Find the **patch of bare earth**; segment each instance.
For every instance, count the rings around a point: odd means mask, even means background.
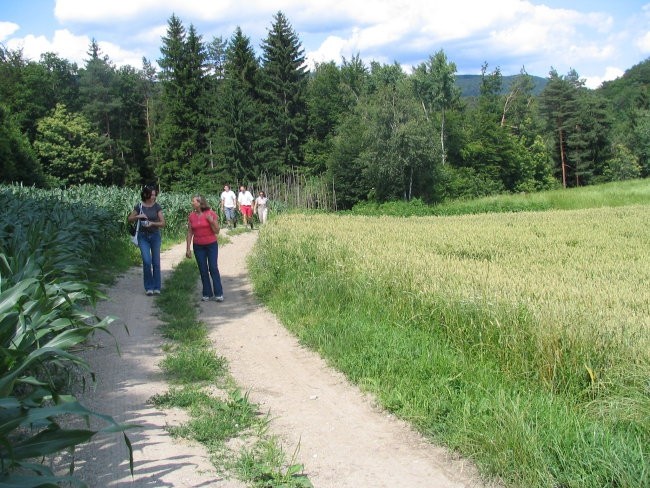
[[[270,429],[280,440],[289,457],[298,447],[296,462],[304,464],[306,474],[316,488],[373,487],[473,488],[484,486],[471,464],[428,442],[405,423],[377,407],[373,399],[348,382],[343,375],[330,368],[318,355],[301,346],[253,296],[246,267],[246,258],[252,251],[257,231],[230,237],[233,243],[219,248],[219,264],[226,301],[201,303],[200,319],[207,324],[217,352],[228,360],[231,374],[242,390],[249,391],[249,398],[271,417]],[[99,315],[119,315],[131,333],[127,335],[120,326],[112,328],[121,348],[118,354],[111,339],[100,337],[95,340],[97,347],[85,353],[98,377],[97,388],[83,396],[82,403],[122,421],[141,425],[128,433],[133,444],[135,472],[130,476],[124,443],[118,435],[105,435],[80,448],[76,456],[76,473],[92,487],[241,487],[241,483],[221,477],[212,466],[204,449],[198,444],[172,438],[164,428],[182,421],[184,416],[175,411],[161,411],[148,404],[149,397],[169,389],[158,366],[163,356],[154,300],[144,295],[140,268],[133,268],[108,291],[109,299],[98,306]],[[183,257],[185,247],[182,243],[162,255],[163,280]]]

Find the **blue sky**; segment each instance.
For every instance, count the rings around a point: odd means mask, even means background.
[[[523,66],[529,74],[546,77],[553,66],[561,75],[574,68],[591,88],[622,75],[625,70],[650,57],[650,0],[443,0],[278,0],[0,0],[0,43],[10,49],[22,49],[26,58],[38,60],[41,53],[50,51],[83,67],[91,39],[96,39],[102,51],[117,66],[128,64],[140,69],[143,56],[154,62],[160,58],[160,49],[170,16],[175,13],[187,28],[191,23],[206,42],[218,36],[228,39],[239,25],[258,53],[277,11],[283,11],[300,39],[309,63],[346,60],[358,53],[365,62],[398,63],[408,72],[442,48],[457,67],[457,74],[478,74],[485,61],[489,71],[498,66],[504,75],[517,74]]]

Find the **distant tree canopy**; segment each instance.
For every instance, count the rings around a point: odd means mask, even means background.
[[[481,76],[456,75],[456,64],[440,49],[408,74],[397,64],[363,63],[359,53],[350,59],[317,64],[309,71],[299,37],[282,11],[275,14],[258,56],[242,29],[208,40],[173,14],[169,19],[157,68],[145,58],[141,67],[116,67],[92,39],[86,60],[81,68],[49,52],[36,61],[26,60],[21,52],[0,48],[0,179],[50,187],[84,183],[134,185],[155,180],[165,189],[216,191],[225,184],[249,184],[259,179],[293,173],[321,180],[334,195],[338,208],[348,208],[363,200],[419,199],[431,203],[453,198],[576,186],[650,175],[650,59],[630,68],[624,76],[595,90],[589,90],[574,69],[564,75],[551,68],[547,79],[531,76],[522,68],[520,75],[504,77],[498,67],[490,69],[484,63]]]

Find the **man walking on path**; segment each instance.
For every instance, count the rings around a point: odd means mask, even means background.
[[[221,209],[225,216],[227,223],[228,228],[236,227],[236,215],[237,199],[235,193],[231,189],[229,185],[225,185],[224,190],[221,194],[220,198],[221,202]]]
[[[254,200],[252,194],[246,189],[244,185],[241,185],[239,189],[237,200],[240,211],[243,217],[243,222],[245,226],[250,225],[251,229],[253,229],[253,218],[252,205]]]

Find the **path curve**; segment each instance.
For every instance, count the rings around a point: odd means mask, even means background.
[[[253,295],[246,267],[246,258],[252,250],[258,233],[251,232],[230,237],[231,243],[219,249],[219,263],[226,301],[201,303],[200,319],[206,323],[217,352],[228,360],[231,374],[242,389],[250,392],[250,399],[271,416],[271,431],[279,437],[290,456],[299,445],[296,462],[302,463],[315,488],[477,488],[483,486],[470,462],[452,457],[445,449],[433,446],[403,422],[378,408],[371,399],[325,363],[318,355],[302,346]],[[121,350],[116,352],[113,340],[102,335],[94,340],[94,347],[83,353],[98,376],[96,389],[81,396],[83,405],[112,416],[119,421],[139,424],[142,428],[127,432],[133,445],[135,473],[130,475],[123,441],[117,435],[105,435],[78,449],[75,459],[77,475],[92,487],[197,487],[242,488],[240,481],[222,479],[214,470],[203,447],[194,443],[172,438],[165,430],[166,425],[177,425],[184,417],[181,411],[159,411],[147,402],[152,395],[165,392],[168,387],[158,366],[164,356],[161,347],[164,342],[157,329],[159,324],[153,299],[144,295],[140,268],[132,268],[107,291],[108,299],[97,305],[99,316],[112,315],[119,316],[128,327],[130,335],[120,325],[112,328]],[[163,281],[184,256],[185,243],[161,254]]]
[[[272,417],[271,428],[284,442],[284,449],[290,456],[299,445],[298,462],[304,464],[306,473],[316,488],[397,488],[476,488],[482,486],[475,470],[467,461],[452,458],[446,449],[433,446],[404,422],[378,408],[369,396],[363,394],[340,373],[330,368],[319,355],[302,346],[253,295],[247,271],[246,260],[257,238],[257,232],[233,236],[231,245],[220,248],[219,263],[226,299],[223,303],[210,302],[201,304],[201,319],[211,328],[210,336],[218,353],[227,358],[231,373],[240,386],[250,390],[250,398]]]

